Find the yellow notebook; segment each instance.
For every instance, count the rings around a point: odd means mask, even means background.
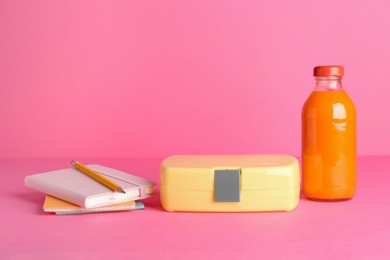
[[[68,202],[49,195],[46,195],[43,207],[43,212],[53,212],[57,214],[57,215],[74,214],[96,213],[101,212],[109,212],[126,211],[139,209],[143,209],[144,207],[143,203],[134,201],[130,201],[112,205],[100,207],[92,208],[84,208]]]

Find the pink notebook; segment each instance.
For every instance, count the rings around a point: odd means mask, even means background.
[[[75,204],[87,208],[100,207],[119,203],[147,198],[154,194],[153,190],[155,183],[140,177],[110,168],[98,165],[86,165],[91,169],[103,175],[120,185],[126,192],[126,194],[113,191],[74,168],[65,169],[42,173],[27,176],[24,181],[25,185],[36,190]]]

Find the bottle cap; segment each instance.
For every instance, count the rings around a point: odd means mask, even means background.
[[[342,66],[336,65],[329,65],[327,66],[318,66],[314,67],[313,73],[315,77],[323,77],[332,76],[336,76],[340,77],[344,75],[344,69]]]

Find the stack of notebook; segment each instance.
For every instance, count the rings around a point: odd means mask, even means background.
[[[118,185],[125,191],[123,192],[117,192],[76,168],[71,168],[48,172],[31,175],[25,178],[25,185],[36,190],[46,194],[45,200],[43,206],[44,212],[53,212],[58,215],[71,214],[124,211],[143,209],[144,206],[141,200],[153,195],[153,191],[155,183],[140,177],[117,170],[99,165],[87,165],[88,169]]]

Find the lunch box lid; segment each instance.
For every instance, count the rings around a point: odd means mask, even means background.
[[[224,190],[232,190],[238,187],[240,191],[283,189],[299,189],[300,185],[300,174],[298,161],[294,156],[283,154],[259,154],[255,155],[177,155],[166,158],[161,164],[160,185],[162,189],[189,191],[213,190],[217,189]]]

